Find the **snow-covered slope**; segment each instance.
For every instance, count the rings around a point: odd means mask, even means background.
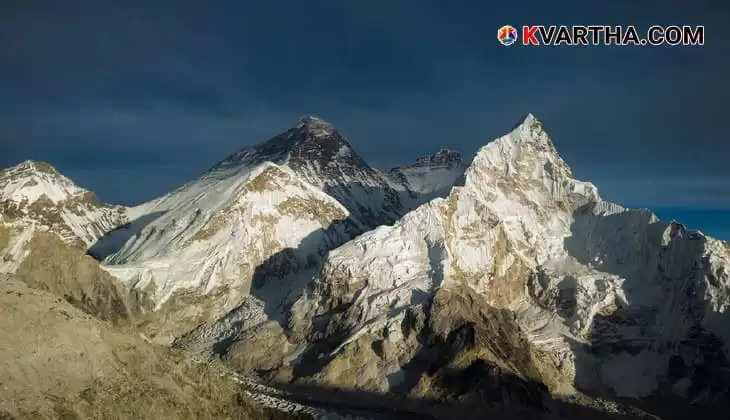
[[[156,303],[163,303],[177,290],[193,289],[203,294],[224,286],[237,294],[232,301],[248,294],[255,273],[264,279],[263,268],[278,270],[279,275],[307,265],[311,259],[318,259],[329,242],[341,243],[349,237],[352,225],[346,221],[350,213],[339,202],[303,181],[287,167],[266,162],[243,174],[223,179],[167,212],[163,211],[119,252],[108,258],[108,263],[125,262],[122,266],[109,265],[108,269],[125,279],[129,273],[137,275],[138,287],[154,290],[152,297]]]
[[[407,211],[407,205],[419,204],[428,198],[414,194],[406,197],[405,188],[394,189],[395,183],[368,165],[355,153],[347,140],[328,123],[313,117],[307,117],[285,132],[261,144],[240,150],[216,165],[199,178],[164,196],[129,210],[130,224],[110,234],[91,249],[104,258],[108,270],[138,290],[143,290],[158,311],[173,296],[216,296],[213,310],[203,320],[211,320],[237,306],[250,294],[278,305],[300,293],[308,278],[296,274],[315,266],[326,252],[363,232],[381,224],[391,223]],[[277,285],[262,288],[265,283]]]
[[[294,305],[290,327],[307,346],[330,357],[304,360],[321,364],[312,378],[332,384],[358,377],[357,386],[384,390],[398,388],[408,376],[417,375],[419,393],[433,388],[437,370],[448,364],[432,360],[428,375],[414,373],[418,355],[439,337],[447,337],[457,318],[439,316],[444,310],[467,314],[460,328],[483,328],[488,319],[474,311],[509,311],[524,338],[515,339],[518,345],[496,351],[493,335],[456,349],[452,361],[479,353],[483,359],[523,377],[542,382],[554,393],[571,394],[577,389],[593,393],[631,397],[665,395],[710,401],[728,392],[728,345],[730,337],[730,248],[728,244],[687,229],[675,222],[661,222],[649,210],[630,210],[601,199],[594,185],[574,179],[568,166],[561,159],[539,121],[529,114],[514,130],[481,148],[466,171],[464,187],[454,187],[446,199],[435,199],[410,212],[392,226],[380,226],[330,252],[307,293]],[[361,351],[371,342],[391,350],[371,359],[362,359]],[[518,365],[517,359],[532,362]]]
[[[86,248],[106,233],[126,221],[126,208],[100,203],[91,192],[77,186],[47,163],[32,161],[26,161],[17,165],[0,171],[0,221],[7,223],[33,225],[52,231],[60,236],[65,242]]]

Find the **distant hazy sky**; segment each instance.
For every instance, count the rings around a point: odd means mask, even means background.
[[[730,1],[699,2],[635,1],[589,2],[513,2],[501,7],[486,1],[322,1],[142,2],[134,7],[98,1],[0,1],[0,166],[8,166],[29,158],[47,161],[106,201],[132,203],[147,200],[185,182],[239,148],[266,139],[289,127],[303,114],[315,114],[335,124],[370,163],[383,168],[405,162],[444,146],[470,153],[507,130],[528,111],[543,121],[555,144],[579,178],[593,181],[607,198],[629,205],[662,208],[665,217],[714,210],[713,217],[697,216],[693,225],[730,235],[730,146]],[[705,47],[503,47],[496,42],[496,29],[503,24],[634,24],[643,30],[651,24],[706,25]]]

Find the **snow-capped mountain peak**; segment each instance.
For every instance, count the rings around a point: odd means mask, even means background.
[[[78,186],[48,163],[28,160],[0,172],[0,221],[8,223],[42,227],[57,234],[66,242],[84,247],[89,246],[107,232],[126,221],[126,209],[121,206],[108,205],[98,201],[93,193]]]
[[[418,201],[423,202],[425,197],[431,198],[447,195],[452,186],[459,184],[467,166],[459,152],[446,149],[441,149],[435,153],[419,158],[412,163],[391,169],[387,174],[389,179],[396,190],[403,191],[410,197],[416,197]]]
[[[540,150],[550,153],[562,161],[562,158],[555,147],[549,135],[545,130],[541,121],[536,118],[533,114],[529,113],[505,137],[510,137],[514,142],[518,143],[524,147],[534,147]]]
[[[0,171],[0,196],[4,200],[32,203],[43,197],[55,203],[60,202],[84,191],[67,178],[59,173],[54,167],[44,162],[27,160],[17,165]]]
[[[349,141],[330,123],[316,117],[309,116],[300,120],[294,128],[289,130],[281,136],[278,136],[264,144],[265,147],[282,147],[286,154],[289,163],[294,168],[315,164],[321,167],[328,166],[341,166],[368,171],[373,171],[359,155],[355,153]]]
[[[402,168],[427,167],[448,167],[463,164],[463,159],[460,152],[444,148],[432,154],[419,158],[414,162]]]
[[[308,116],[297,121],[293,126],[282,133],[261,143],[246,147],[231,155],[212,168],[209,172],[214,173],[225,171],[243,166],[250,167],[267,161],[282,165],[287,165],[296,171],[319,183],[327,176],[321,172],[329,172],[331,177],[333,169],[339,168],[339,172],[348,173],[351,177],[356,172],[374,173],[373,169],[356,153],[345,137],[340,134],[332,124],[316,117]]]

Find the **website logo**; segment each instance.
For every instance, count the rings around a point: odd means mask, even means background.
[[[663,45],[674,46],[704,46],[704,26],[674,25],[653,25],[642,31],[633,25],[531,25],[522,25],[521,42],[523,46],[655,46]],[[507,46],[514,44],[517,40],[517,30],[512,25],[505,25],[498,29],[498,39],[501,44]]]
[[[505,25],[499,28],[497,33],[497,37],[500,43],[505,46],[509,46],[516,42],[517,38],[517,30],[513,26],[509,25]]]

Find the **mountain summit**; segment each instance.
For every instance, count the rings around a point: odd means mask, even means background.
[[[269,161],[279,164],[295,161],[301,165],[306,165],[306,162],[317,162],[325,164],[335,159],[351,156],[355,158],[360,166],[368,167],[357,155],[352,152],[349,142],[336,130],[332,124],[313,116],[308,116],[299,120],[294,126],[282,133],[260,144],[244,148],[230,156],[218,165],[226,167],[236,164],[252,164]],[[340,155],[336,154],[341,151]]]
[[[353,149],[349,141],[336,130],[332,124],[318,118],[309,116],[300,120],[290,129],[262,143],[244,148],[230,156],[209,171],[207,177],[220,178],[268,162],[288,167],[305,181],[335,198],[351,212],[361,226],[371,228],[379,224],[392,222],[407,210],[400,201],[398,194],[392,187],[384,175],[367,164]]]
[[[460,184],[467,166],[459,152],[446,149],[442,149],[432,154],[419,158],[414,162],[404,166],[391,169],[387,174],[395,189],[405,191],[408,197],[415,198],[417,205],[424,201],[422,197],[434,198],[448,195],[449,190],[455,185]]]
[[[67,178],[60,174],[54,167],[47,163],[38,161],[27,160],[15,166],[0,171],[0,193],[3,199],[19,203],[24,202],[32,203],[42,197],[55,203],[65,200],[84,191]]]
[[[459,152],[447,149],[441,149],[433,154],[416,160],[411,166],[428,166],[432,167],[437,166],[444,166],[457,165],[463,163],[462,155]]]
[[[32,227],[40,227],[55,232],[68,243],[85,248],[92,244],[105,233],[126,221],[126,209],[121,206],[109,205],[99,202],[93,193],[77,186],[48,163],[28,160],[17,165],[0,171],[0,221]]]

